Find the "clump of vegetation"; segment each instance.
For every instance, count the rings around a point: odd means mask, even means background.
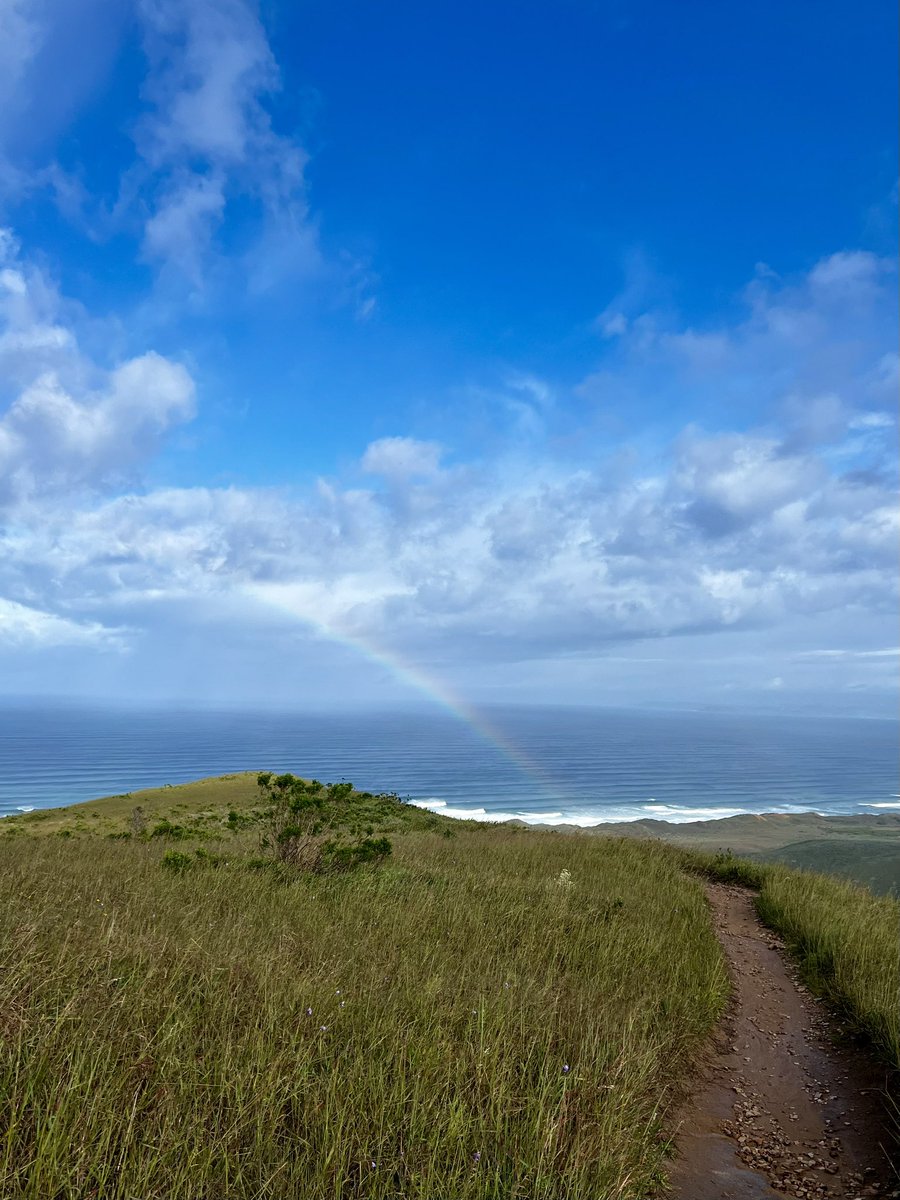
[[[222,811],[222,869],[161,839],[38,838],[0,843],[0,1126],[0,1194],[26,1200],[189,1196],[194,1200],[264,1196],[272,1200],[394,1200],[640,1197],[658,1183],[677,1086],[724,1004],[728,984],[699,879],[687,877],[669,851],[658,845],[462,826],[452,841],[432,832],[399,832],[383,869],[310,873],[283,865],[271,852],[250,871],[258,830],[230,833]],[[325,793],[353,830],[356,792]]]
[[[162,867],[167,870],[174,873],[179,874],[183,873],[194,865],[194,858],[188,854],[173,850],[169,850],[163,856],[161,862]]]
[[[164,819],[156,823],[150,832],[150,838],[165,838],[177,840],[181,840],[190,836],[189,832],[184,826],[173,823],[165,817]]]
[[[169,850],[162,856],[161,865],[165,870],[178,874],[182,874],[193,867],[200,866],[216,867],[228,864],[225,856],[209,852],[205,849],[197,848],[193,855],[174,850]]]
[[[267,771],[258,776],[258,785],[266,803],[265,824],[262,847],[270,851],[279,862],[294,868],[320,874],[346,871],[363,866],[381,866],[392,852],[391,842],[384,836],[376,837],[372,824],[363,825],[353,807],[353,784],[344,782],[324,788],[318,781],[307,782],[291,774],[274,775]]]
[[[756,889],[762,886],[768,868],[762,864],[736,855],[729,849],[713,853],[698,851],[684,851],[684,862],[688,869],[697,871],[716,881],[737,884]]]

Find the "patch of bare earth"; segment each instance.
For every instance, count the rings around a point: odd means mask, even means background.
[[[822,1006],[799,981],[779,939],[756,916],[751,892],[739,887],[711,883],[709,896],[735,988],[731,1011],[718,1030],[716,1050],[685,1113],[676,1158],[669,1170],[675,1200],[761,1200],[787,1196],[807,1200],[846,1200],[900,1197],[900,1161],[888,1111],[890,1080],[886,1068],[834,1042],[832,1025]]]

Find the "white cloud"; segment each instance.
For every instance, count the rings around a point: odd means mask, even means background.
[[[124,645],[123,631],[107,628],[96,622],[78,622],[0,597],[0,646],[15,649],[44,649],[62,646],[86,646],[94,648],[122,649]]]
[[[775,439],[749,435],[730,434],[712,437],[692,435],[685,438],[679,455],[674,482],[678,495],[689,498],[684,513],[710,536],[724,535],[792,503],[807,501],[824,479],[827,470],[822,462],[809,456],[785,455]]]
[[[866,252],[845,252],[825,258],[805,274],[784,280],[764,268],[743,292],[741,316],[715,319],[702,328],[685,324],[668,305],[664,287],[655,305],[640,287],[641,306],[632,297],[631,284],[624,290],[631,306],[627,321],[617,323],[618,337],[602,368],[586,379],[578,392],[605,409],[628,413],[654,399],[653,411],[666,406],[673,415],[683,411],[692,420],[740,422],[789,424],[794,443],[843,435],[848,420],[859,420],[869,414],[892,413],[896,406],[895,299],[896,268],[893,263]]]
[[[895,591],[893,574],[875,551],[887,535],[886,494],[873,489],[860,507],[841,508],[841,486],[813,455],[778,462],[768,441],[752,435],[702,438],[694,434],[666,477],[645,476],[610,491],[584,471],[510,481],[492,470],[457,478],[448,490],[440,473],[411,478],[424,464],[436,471],[438,450],[410,439],[387,439],[369,448],[370,466],[392,471],[396,487],[409,487],[404,505],[392,495],[324,485],[306,501],[257,492],[180,489],[122,497],[76,513],[43,513],[39,530],[3,550],[20,566],[20,584],[40,592],[51,570],[68,596],[88,596],[112,612],[161,597],[199,597],[237,593],[275,598],[308,619],[358,634],[446,653],[453,644],[471,649],[488,636],[491,654],[522,656],[592,651],[610,642],[759,624],[771,626],[790,615],[890,608]],[[709,520],[684,519],[709,498],[736,519],[711,529]]]
[[[205,176],[184,173],[174,178],[161,195],[155,212],[147,220],[144,233],[144,250],[149,258],[175,264],[198,283],[201,278],[202,260],[213,234],[223,217],[225,206],[224,180],[221,174]]]
[[[5,264],[0,275],[0,367],[11,402],[0,416],[0,505],[96,487],[127,479],[130,468],[156,451],[165,432],[193,416],[194,386],[185,368],[151,351],[105,369],[81,354],[75,333],[65,322],[68,309],[47,277],[23,260],[9,231],[0,231],[0,262]]]
[[[406,437],[386,437],[372,442],[367,448],[361,460],[361,466],[365,472],[383,476],[390,479],[407,479],[411,477],[434,475],[439,471],[442,448],[438,443]]]
[[[651,300],[658,299],[662,283],[645,254],[639,249],[634,249],[625,257],[624,268],[625,281],[623,287],[610,301],[594,321],[594,326],[603,337],[610,339],[621,337],[641,326],[641,318],[645,317]]]
[[[230,202],[241,196],[259,209],[257,235],[245,259],[256,291],[277,281],[286,272],[305,274],[321,270],[321,257],[307,202],[304,174],[308,156],[300,143],[275,131],[265,100],[280,88],[279,72],[255,8],[243,0],[143,0],[138,6],[149,67],[144,94],[151,107],[138,127],[137,146],[143,164],[125,179],[124,204],[149,204],[144,230],[144,256],[200,285]]]
[[[295,658],[302,630],[323,631],[478,676],[534,661],[594,662],[652,639],[679,677],[693,660],[689,641],[707,646],[710,663],[738,643],[745,658],[768,647],[755,679],[782,679],[788,695],[799,675],[812,680],[818,659],[795,656],[833,643],[854,653],[820,661],[859,687],[888,687],[882,658],[862,656],[888,644],[896,602],[892,424],[866,418],[844,373],[833,404],[822,391],[803,438],[795,432],[804,410],[784,409],[791,430],[773,425],[724,433],[688,428],[660,457],[629,457],[593,450],[570,459],[517,441],[510,455],[463,467],[445,468],[440,443],[401,436],[378,439],[366,448],[349,481],[323,480],[307,495],[259,489],[174,488],[85,497],[77,489],[103,480],[129,453],[139,454],[191,411],[191,382],[181,368],[149,354],[104,370],[62,351],[55,378],[36,349],[37,377],[17,393],[2,425],[7,463],[29,464],[0,540],[0,593],[17,603],[85,627],[142,629],[160,657],[180,646],[188,664],[201,619],[215,630],[204,635],[211,648],[258,637],[270,671]],[[509,389],[553,420],[553,392],[524,375]],[[33,304],[29,320],[64,329],[50,304]],[[741,328],[718,331],[742,363]],[[355,482],[360,467],[389,485],[360,488]],[[773,361],[770,344],[752,333],[758,355]],[[28,265],[6,263],[21,275],[30,290]],[[9,293],[18,305],[24,296],[16,283]],[[10,436],[31,449],[9,450]]]

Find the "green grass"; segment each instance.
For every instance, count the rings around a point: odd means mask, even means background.
[[[634,1200],[658,1193],[680,1092],[727,996],[727,982],[700,875],[755,887],[762,919],[784,934],[811,984],[839,1007],[894,1065],[900,1067],[900,904],[852,884],[724,853],[689,851],[648,839],[584,837],[455,822],[385,797],[357,793],[338,801],[349,829],[371,827],[394,843],[387,865],[336,875],[301,874],[264,852],[265,802],[246,773],[17,817],[0,822],[0,1196],[28,1200],[286,1199],[365,1200]]]
[[[454,826],[450,838],[432,815],[372,797],[395,846],[389,865],[330,878],[261,867],[255,824],[226,825],[234,794],[210,804],[211,786],[192,797],[166,796],[150,815],[188,829],[186,837],[123,837],[136,798],[28,823],[0,840],[0,1195],[30,1200],[283,1198],[466,1200],[643,1197],[658,1184],[680,1084],[723,1005],[728,985],[699,879],[686,876],[669,850],[655,844]],[[167,870],[161,860],[174,852],[187,860]],[[258,801],[240,779],[249,809]]]

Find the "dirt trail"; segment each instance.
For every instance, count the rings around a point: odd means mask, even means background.
[[[896,1167],[900,1165],[885,1114],[886,1071],[831,1042],[823,1007],[800,984],[784,956],[780,940],[757,920],[751,893],[740,887],[710,884],[709,895],[734,984],[733,1008],[719,1030],[716,1051],[685,1114],[678,1144],[679,1158],[670,1166],[674,1200],[774,1200],[787,1196],[809,1200],[900,1197]]]

